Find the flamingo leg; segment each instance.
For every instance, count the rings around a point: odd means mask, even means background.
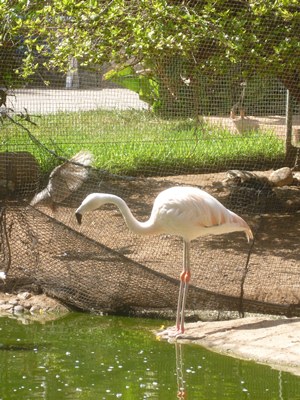
[[[191,274],[190,271],[190,243],[184,240],[183,247],[183,270],[180,276],[180,285],[179,292],[177,309],[176,324],[176,328],[178,333],[184,333],[184,328],[185,310],[188,288]]]
[[[181,313],[182,303],[183,293],[184,287],[183,289],[184,284],[182,278],[180,281],[180,285],[179,292],[177,308],[176,323],[176,329],[178,333],[180,331],[181,319]]]

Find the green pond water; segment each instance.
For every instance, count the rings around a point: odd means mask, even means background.
[[[268,367],[219,355],[194,345],[177,345],[157,340],[152,331],[160,327],[161,321],[127,318],[94,316],[77,313],[72,313],[52,322],[23,324],[18,320],[6,317],[0,318],[0,400],[69,399],[75,400],[80,399],[92,400],[107,399],[198,399],[222,399],[289,400],[300,399],[300,378],[291,374],[274,370]]]

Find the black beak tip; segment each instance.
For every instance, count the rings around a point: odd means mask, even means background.
[[[82,220],[82,214],[78,213],[75,213],[76,218],[79,225],[81,224]]]

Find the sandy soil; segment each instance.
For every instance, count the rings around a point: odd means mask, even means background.
[[[204,120],[214,125],[221,126],[230,129],[232,132],[241,133],[251,130],[261,129],[269,132],[272,131],[276,133],[280,137],[284,138],[286,133],[286,120],[285,116],[274,115],[270,116],[247,116],[244,118],[238,117],[234,119],[230,118],[222,117],[204,117]],[[293,115],[293,131],[295,135],[298,135],[297,139],[299,142],[299,136],[298,132],[300,128],[300,115]]]

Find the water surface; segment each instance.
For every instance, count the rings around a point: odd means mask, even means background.
[[[94,316],[77,313],[71,313],[63,318],[43,324],[35,322],[27,325],[17,320],[6,317],[0,318],[0,400],[24,400],[45,399],[49,400],[72,399],[98,400],[103,399],[160,399],[164,400],[182,398],[193,400],[199,399],[214,400],[212,399],[295,400],[300,399],[300,378],[291,374],[274,370],[266,366],[219,355],[194,345],[177,345],[157,340],[151,331],[160,327],[161,321],[127,318]]]

